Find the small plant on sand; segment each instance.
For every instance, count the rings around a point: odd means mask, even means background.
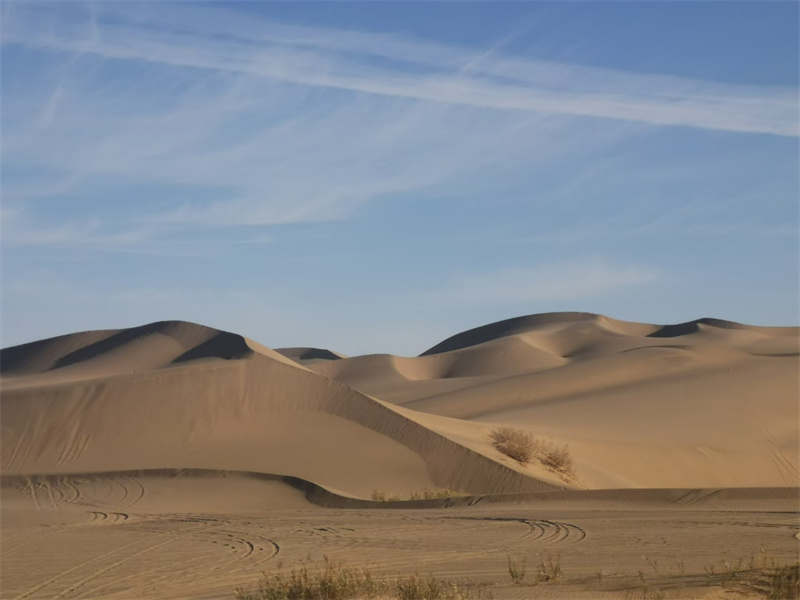
[[[470,590],[463,586],[459,587],[455,582],[437,579],[430,575],[426,577],[415,574],[410,576],[396,579],[393,590],[388,590],[392,597],[401,600],[469,600],[474,597]],[[476,600],[483,600],[491,597],[483,588],[479,588],[477,593]]]
[[[530,461],[533,455],[535,447],[535,439],[531,434],[520,430],[508,427],[502,427],[497,429],[492,430],[489,435],[492,445],[500,452],[524,465]]]
[[[627,591],[622,598],[625,600],[665,600],[669,597],[661,589],[652,588],[646,580],[642,580],[642,585],[637,589]]]
[[[392,579],[374,577],[368,568],[355,568],[334,562],[325,557],[322,565],[315,565],[307,561],[294,568],[287,574],[281,573],[266,574],[252,590],[236,589],[236,600],[363,600],[395,598],[401,600],[491,600],[491,593],[483,586],[468,587],[449,580],[437,579],[431,575],[425,576],[414,575]]]
[[[652,570],[654,575],[658,575],[658,561],[655,559],[650,558],[650,557],[645,556],[642,558],[644,558]]]
[[[773,572],[767,583],[767,598],[770,600],[784,600],[800,598],[800,563],[796,563],[791,565],[776,567]]]
[[[557,446],[547,441],[535,438],[532,434],[521,430],[508,427],[501,427],[491,431],[489,435],[490,440],[495,449],[523,465],[527,464],[535,457],[548,469],[558,473],[564,478],[575,478],[574,464],[568,446]]]
[[[521,563],[514,561],[511,557],[507,555],[508,567],[508,572],[511,579],[514,584],[520,584],[524,580],[526,573],[526,557],[522,557]]]
[[[547,444],[542,449],[541,462],[548,468],[554,471],[558,471],[563,473],[570,474],[574,473],[574,466],[572,458],[567,445],[561,447],[548,445]]]
[[[248,591],[240,589],[236,591],[237,600],[342,600],[358,598],[370,599],[375,598],[382,592],[382,585],[374,580],[368,569],[359,569],[348,567],[331,561],[326,557],[322,566],[311,566],[305,563],[298,567],[292,568],[288,574],[277,573],[265,575],[254,590]]]
[[[372,493],[372,500],[381,502],[392,501],[397,500],[397,496],[395,494],[386,492],[382,490],[375,489]]]
[[[554,560],[552,555],[548,554],[546,558],[541,560],[537,572],[536,579],[537,583],[555,583],[561,581],[563,576],[563,572],[560,565],[560,555],[556,555]]]
[[[741,557],[736,565],[732,564],[725,559],[722,560],[722,581],[729,581],[736,578],[743,570],[743,560]]]
[[[680,575],[684,575],[686,567],[685,566],[685,561],[682,557],[677,557],[676,567]]]
[[[438,488],[434,489],[427,489],[420,491],[415,491],[410,494],[409,499],[412,500],[418,500],[443,499],[468,495],[468,493],[462,490],[458,490],[450,488]]]

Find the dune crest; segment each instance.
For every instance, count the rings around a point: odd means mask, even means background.
[[[294,347],[290,348],[279,348],[274,351],[300,364],[314,363],[318,361],[337,360],[347,358],[347,356],[327,349],[308,347]]]
[[[485,445],[465,445],[435,430],[441,419],[388,405],[301,367],[282,355],[238,335],[182,322],[163,322],[129,330],[76,334],[3,350],[8,361],[3,380],[2,466],[4,473],[28,475],[142,469],[179,468],[241,470],[296,477],[364,498],[377,488],[403,492],[432,487],[448,487],[480,493],[539,491],[564,487],[550,477],[509,464]]]
[[[453,335],[415,358],[373,355],[309,365],[314,370],[380,399],[421,412],[469,422],[517,426],[570,446],[586,484],[592,487],[774,486],[800,484],[798,473],[800,370],[800,327],[760,327],[707,318],[674,325],[635,324],[590,313],[549,313],[506,320]]]
[[[2,349],[0,353],[0,373],[3,378],[3,387],[7,389],[27,378],[29,384],[54,383],[115,376],[204,360],[234,360],[248,358],[255,352],[292,365],[296,364],[268,348],[239,335],[184,321],[162,321],[128,329],[93,331],[71,334]]]
[[[318,348],[287,348],[277,352],[242,336],[186,322],[165,321],[130,329],[78,333],[2,350],[2,468],[8,474],[46,474],[143,469],[215,469],[292,476],[363,499],[376,488],[401,493],[440,485],[477,494],[536,492],[579,485],[595,488],[798,486],[798,328],[762,328],[709,319],[668,326],[624,322],[589,313],[551,313],[506,320],[455,335],[415,358],[383,354],[349,357]],[[519,427],[556,446],[569,444],[579,478],[574,481],[551,471],[535,460],[524,466],[502,455],[489,442],[489,433],[497,426]]]

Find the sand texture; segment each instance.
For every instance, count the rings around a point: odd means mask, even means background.
[[[79,333],[4,349],[0,357],[2,502],[0,598],[232,598],[235,587],[254,582],[264,570],[287,568],[308,557],[375,563],[378,572],[411,573],[422,568],[439,576],[489,583],[496,598],[531,597],[508,581],[506,557],[520,555],[533,562],[548,552],[558,552],[570,584],[537,589],[536,597],[621,597],[638,569],[651,569],[650,580],[675,587],[675,597],[721,597],[717,583],[699,575],[724,552],[730,560],[760,555],[785,562],[797,557],[800,424],[799,328],[757,327],[710,319],[675,325],[629,323],[586,313],[552,313],[509,320],[457,334],[415,357],[376,355],[348,357],[332,350],[304,347],[272,350],[240,335],[185,322],[160,322],[131,329]],[[568,445],[575,469],[556,470],[536,458],[523,465],[496,450],[488,434],[500,425],[520,428],[555,446]],[[450,488],[449,498],[424,499],[424,490]],[[617,581],[591,578],[599,570],[617,574]],[[378,491],[391,501],[374,501]]]

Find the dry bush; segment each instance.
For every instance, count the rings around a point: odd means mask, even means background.
[[[490,432],[489,436],[492,444],[498,451],[523,464],[527,464],[530,460],[536,448],[536,440],[531,434],[517,429],[506,427],[501,427]]]
[[[547,558],[541,560],[537,571],[536,579],[537,583],[555,583],[561,581],[563,574],[560,564],[560,555],[556,555],[554,560],[552,555],[548,554]]]
[[[384,502],[389,501],[393,501],[398,499],[395,494],[375,489],[372,493],[372,500],[377,501]]]
[[[402,500],[418,500],[443,499],[469,495],[466,491],[449,488],[431,488],[418,491],[414,491],[406,498],[398,496],[396,494],[377,489],[373,490],[371,496],[372,500],[382,502]]]
[[[526,557],[523,556],[521,564],[512,560],[510,556],[507,556],[508,564],[508,572],[511,579],[514,584],[520,584],[524,580],[526,573]]]
[[[288,574],[266,574],[253,590],[236,590],[236,599],[241,600],[365,600],[379,598],[396,598],[401,600],[491,600],[491,594],[481,586],[471,590],[452,581],[437,579],[431,575],[425,576],[414,575],[386,580],[375,578],[367,568],[354,568],[333,562],[325,557],[323,565],[309,565],[305,563],[292,569]]]
[[[544,466],[552,470],[570,474],[574,473],[574,464],[567,445],[560,447],[546,444],[542,447],[540,460]]]
[[[776,568],[770,581],[768,596],[769,599],[779,600],[800,598],[800,564],[795,564]]]
[[[473,596],[470,590],[464,587],[460,587],[455,582],[437,579],[430,575],[426,577],[415,574],[407,577],[395,579],[394,589],[389,590],[391,597],[401,600],[469,600],[475,598],[479,600],[492,597],[482,588],[478,588],[477,596]]]
[[[328,600],[369,599],[378,597],[383,591],[383,585],[375,580],[367,569],[354,569],[331,561],[326,557],[322,566],[302,565],[294,568],[286,575],[281,573],[265,575],[254,590],[248,591],[238,589],[236,593],[237,600]]]
[[[508,427],[501,427],[491,431],[489,435],[491,443],[497,450],[524,465],[529,463],[534,456],[548,469],[571,477],[575,477],[574,463],[567,445],[561,446],[556,446],[550,442],[535,438],[532,434],[516,429]]]
[[[432,499],[442,499],[469,495],[466,491],[449,488],[437,488],[433,489],[426,489],[419,492],[412,492],[410,496],[410,500],[416,500],[423,499],[427,500]]]

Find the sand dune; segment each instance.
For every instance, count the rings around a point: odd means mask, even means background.
[[[449,487],[481,493],[542,490],[563,484],[538,466],[524,467],[499,455],[484,440],[486,428],[476,423],[453,428],[447,419],[388,405],[303,368],[288,359],[241,336],[186,323],[158,323],[133,330],[79,334],[4,350],[2,465],[4,473],[43,474],[162,468],[189,468],[243,470],[299,477],[344,493],[368,497],[376,487],[402,493],[429,487]],[[453,441],[463,428],[482,432],[467,445]]]
[[[246,358],[257,353],[288,364],[293,364],[281,355],[262,345],[238,335],[191,323],[176,321],[163,321],[129,329],[85,332],[52,338],[2,350],[0,359],[3,389],[27,385],[39,385],[128,374],[199,361],[229,360]]]
[[[508,320],[454,335],[416,358],[384,354],[350,357],[319,348],[288,348],[274,351],[243,336],[185,322],[161,322],[126,330],[84,332],[5,349],[0,356],[2,571],[0,598],[229,598],[235,587],[256,581],[262,572],[325,556],[358,564],[380,557],[378,569],[391,574],[431,569],[439,576],[488,581],[497,598],[521,598],[532,589],[507,583],[507,557],[561,555],[570,585],[536,589],[551,597],[618,598],[642,585],[641,568],[674,564],[655,581],[692,599],[708,592],[707,566],[719,562],[720,545],[732,560],[766,553],[784,563],[796,559],[798,496],[798,329],[753,327],[707,319],[672,326],[628,323],[585,313],[558,313]],[[511,425],[570,448],[575,460],[576,476],[549,470],[536,459],[524,466],[493,449],[488,434],[499,425]],[[373,501],[374,489],[407,498],[412,492],[441,487],[460,489],[466,494],[437,499]],[[608,584],[597,581],[597,570],[624,573]]]
[[[583,483],[592,488],[798,485],[798,382],[798,355],[800,336],[796,327],[756,327],[707,318],[676,325],[652,325],[619,321],[588,313],[551,313],[507,320],[454,335],[415,358],[375,355],[314,364],[310,368],[378,398],[418,411],[474,422],[520,426],[559,443],[568,443],[578,464]]]
[[[308,347],[296,347],[292,348],[279,348],[274,351],[300,364],[312,363],[317,361],[336,360],[344,358],[348,358],[347,356],[327,349],[314,348]]]
[[[453,487],[476,493],[509,493],[578,485],[592,488],[793,486],[798,484],[798,328],[759,328],[706,318],[674,326],[630,323],[586,313],[551,313],[508,320],[457,334],[416,357],[377,355],[350,357],[319,348],[289,348],[276,352],[241,336],[186,322],[161,322],[131,329],[78,333],[6,349],[2,353],[2,466],[5,473],[35,474],[165,468],[242,470],[298,477],[346,494],[367,497],[377,488],[402,493],[433,486]],[[580,478],[568,480],[536,463],[524,466],[501,455],[488,442],[488,432],[498,424],[522,427],[558,444],[570,444]]]

